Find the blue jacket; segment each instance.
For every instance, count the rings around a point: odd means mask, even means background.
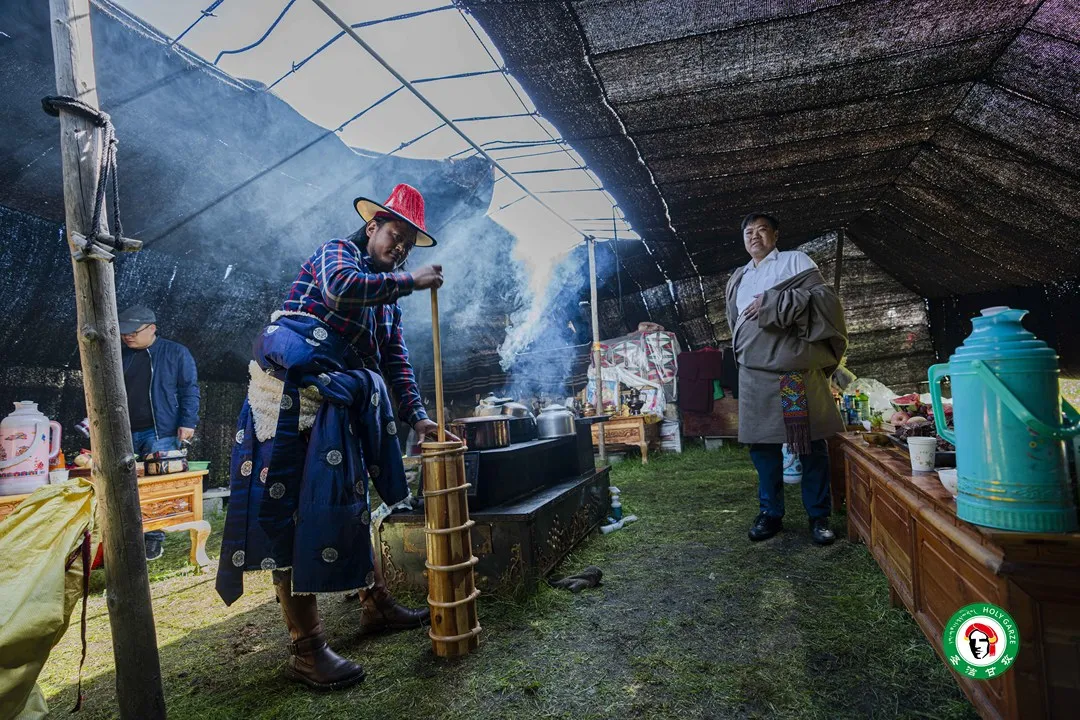
[[[151,360],[151,404],[157,438],[175,437],[179,427],[197,428],[200,398],[195,361],[187,348],[179,343],[158,337],[148,350]],[[122,350],[122,361],[125,371],[133,351],[124,346]]]

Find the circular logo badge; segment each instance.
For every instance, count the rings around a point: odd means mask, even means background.
[[[946,659],[955,671],[967,677],[983,680],[996,677],[1004,673],[1014,664],[1020,645],[1019,633],[1015,621],[1004,609],[989,603],[975,603],[963,607],[952,616],[946,624],[943,633],[943,645]]]

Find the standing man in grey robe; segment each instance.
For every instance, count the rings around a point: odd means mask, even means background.
[[[830,527],[829,459],[825,438],[845,429],[830,390],[829,378],[841,361],[847,348],[847,331],[840,299],[823,279],[815,263],[804,252],[776,250],[779,222],[769,214],[754,212],[742,222],[744,245],[752,261],[734,272],[726,288],[727,313],[739,375],[739,442],[749,444],[751,457],[759,476],[760,512],[749,532],[750,541],[768,540],[781,530],[784,505],[782,444],[786,443],[802,459],[802,499],[810,519],[812,541],[825,546],[836,539]]]

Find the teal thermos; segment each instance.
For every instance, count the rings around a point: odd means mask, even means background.
[[[1063,424],[1060,392],[1058,356],[1054,350],[1023,327],[1021,321],[1028,311],[994,306],[972,320],[973,331],[946,363],[932,366],[928,372],[935,422],[939,435],[955,445],[958,476],[957,515],[962,520],[997,529],[1043,533],[1076,531],[1077,509],[1069,485],[1066,443],[1080,432],[1080,416],[1065,402],[1068,424]],[[951,377],[954,430],[946,428],[940,382],[945,376]]]

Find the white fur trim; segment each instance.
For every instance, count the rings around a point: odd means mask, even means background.
[[[294,311],[278,310],[271,313],[270,322],[272,323],[284,316],[300,316],[307,317],[323,322],[320,318],[312,314],[300,311]]]
[[[284,383],[261,369],[253,359],[248,366],[250,378],[248,393],[249,404],[252,410],[256,437],[261,443],[274,437],[281,407],[281,400],[284,388]],[[315,417],[322,400],[317,392],[304,388],[300,392],[300,411],[299,426],[300,430],[307,430],[313,426]]]

